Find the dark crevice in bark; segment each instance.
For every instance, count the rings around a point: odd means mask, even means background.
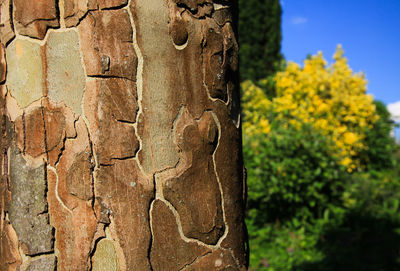
[[[177,168],[182,159],[183,158],[179,157],[175,165],[170,167],[165,168],[160,170],[157,170],[154,174],[154,176],[158,174],[162,174],[164,172],[175,169]],[[178,152],[179,154],[183,152],[182,151],[178,146]],[[156,183],[154,180],[154,185],[156,185]]]
[[[60,25],[61,19],[60,4],[61,0],[56,0],[55,2],[56,16],[57,21],[58,19],[59,27]],[[52,20],[54,20],[53,18]]]
[[[11,28],[14,33],[14,37],[9,40],[5,45],[6,48],[15,38],[15,31],[13,17],[13,9],[14,9],[12,0],[10,0],[9,9],[9,14],[10,24]]]
[[[192,14],[197,14],[198,10],[197,8],[192,8],[188,7],[185,3],[178,3],[176,4],[178,8],[181,8],[188,11]]]
[[[40,215],[48,214],[48,207],[47,198],[48,190],[47,173],[47,163],[45,162],[43,167],[44,175],[43,174],[44,178],[45,185],[44,194],[46,203],[45,208],[46,209],[41,212],[37,214]]]
[[[9,126],[11,122],[8,117],[7,114],[6,100],[8,95],[8,90],[3,98],[0,98],[1,99],[3,104],[1,120],[1,133],[2,139],[0,139],[1,144],[2,143],[0,152],[1,150],[3,157],[3,162],[1,176],[2,177],[0,181],[5,182],[4,184],[4,188],[8,190],[10,190],[10,185],[8,167],[8,147],[10,144],[10,139],[8,134],[7,133]],[[1,207],[4,211],[4,207],[3,204],[5,204],[4,199],[3,200],[0,204],[2,204]],[[0,195],[2,197],[4,197],[4,193],[3,195]],[[3,193],[5,192],[4,190]],[[1,218],[1,213],[0,216]],[[1,236],[1,231],[0,234]]]
[[[117,121],[123,123],[130,124],[134,124],[137,122],[135,121],[131,121],[119,119],[114,119]]]
[[[29,256],[31,258],[32,258],[48,255],[53,255],[54,253],[54,248],[53,246],[53,250],[45,252],[41,252],[34,254],[30,254],[26,256]]]
[[[95,11],[99,8],[98,7],[95,9],[88,9],[85,14],[81,17],[79,18],[78,16],[78,21],[76,25],[77,26],[72,26],[66,28],[69,28],[76,27],[80,25],[81,21],[82,21],[89,15],[91,11]],[[65,21],[70,18],[72,18],[77,14],[73,14],[71,15],[70,15],[66,17],[64,17],[64,21]]]
[[[9,92],[6,83],[7,76],[9,71],[7,68],[7,60],[6,49],[8,45],[8,42],[4,47],[4,52],[3,56],[0,56],[0,57],[4,57],[4,60],[6,64],[5,69],[4,75],[4,79],[0,84],[2,86],[4,85],[6,92],[3,99],[4,106],[3,107],[4,117],[3,115],[4,120],[4,124],[5,128],[8,120],[9,121],[8,119],[6,107],[6,103],[7,97],[9,94]],[[10,41],[11,42],[13,39]]]
[[[87,77],[92,78],[104,79],[113,78],[120,79],[124,79],[134,82],[135,82],[137,81],[126,77],[111,75],[87,75]]]
[[[49,152],[47,142],[47,131],[46,127],[45,116],[44,108],[45,107],[41,106],[42,119],[43,123],[44,133],[44,144],[45,148],[46,160],[49,161]],[[25,144],[24,145],[25,147]]]
[[[15,34],[10,40],[6,42],[5,47],[8,47],[11,42],[16,38]]]
[[[45,122],[44,108],[42,105],[41,108],[42,118],[44,130],[44,143],[46,156],[46,160],[44,163],[44,169],[43,167],[44,173],[45,191],[45,206],[46,210],[42,213],[47,213],[48,217],[49,216],[48,209],[48,203],[47,199],[48,193],[48,184],[47,167],[49,160],[48,148],[47,143],[47,130]],[[52,242],[51,246],[52,250],[49,254],[54,253],[55,237],[55,229],[56,228],[52,227]],[[24,136],[26,136],[25,130],[25,126],[24,129]],[[51,225],[50,222],[49,220],[49,225]],[[24,144],[25,147],[25,142]],[[24,140],[25,141],[25,137]]]
[[[92,195],[91,202],[91,206],[93,210],[94,212],[95,210],[95,203],[96,199],[95,188],[95,182],[94,173],[93,175],[95,166],[92,161],[92,153],[90,156],[90,171],[91,183]],[[96,215],[96,212],[93,213]]]
[[[199,3],[197,4],[197,8],[192,8],[188,7],[185,3],[177,3],[176,6],[182,10],[181,14],[182,14],[186,11],[189,13],[192,18],[199,20],[203,20],[207,18],[211,18],[214,11],[213,6],[210,13],[209,14],[205,14],[201,16],[198,15],[199,11],[199,8],[203,8],[207,6],[211,6],[211,4],[209,3]]]
[[[54,164],[55,168],[57,166],[60,160],[62,155],[65,150],[65,146],[67,138],[66,135],[65,135],[63,139],[62,146],[56,160]]]
[[[112,157],[111,160],[121,161],[128,160],[136,158],[135,157],[133,154],[132,156],[120,157]]]
[[[23,133],[23,144],[22,148],[23,148],[22,152],[25,156],[26,152],[26,131],[25,116],[25,110],[24,110],[22,115],[22,119]]]
[[[127,3],[116,6],[108,7],[101,8],[100,10],[117,10],[122,9],[128,6],[128,0]]]
[[[151,261],[151,251],[153,243],[153,236],[152,229],[151,225],[149,226],[150,230],[150,238],[149,245],[147,251],[147,257],[149,265],[151,271],[153,271],[153,269]],[[151,215],[151,211],[150,213],[151,208],[149,208],[149,215]],[[153,199],[150,205],[150,207],[153,202],[155,200]]]
[[[137,156],[135,155],[129,155],[131,156],[121,157],[112,157],[111,156],[110,161],[116,160],[117,161],[121,161],[133,159]],[[115,165],[113,164],[104,164],[107,165]]]
[[[100,163],[99,165],[99,169],[101,167],[109,167],[114,166],[114,164],[102,163]]]
[[[49,220],[49,224],[52,228],[51,230],[52,240],[51,238],[53,252],[54,252],[55,246],[56,237],[55,236],[56,232],[56,228],[52,225],[51,226],[50,219],[50,215],[49,210],[48,212]],[[47,165],[45,162],[45,168],[44,166],[45,172],[45,176],[44,174],[45,179],[46,191],[46,206],[48,210],[48,201],[47,199],[48,191],[48,184],[47,169]],[[57,256],[56,257],[57,259]]]
[[[93,247],[89,254],[90,266],[89,271],[92,271],[93,269],[93,259],[94,255],[96,252],[98,244],[101,240],[106,239],[106,237],[105,236],[101,236],[95,240],[94,241]],[[104,224],[103,223],[99,223],[99,224],[103,224],[104,226],[103,230],[105,231],[105,230],[107,226]]]
[[[59,18],[59,11],[56,6],[56,17],[54,18],[36,18],[29,22],[25,24],[20,23],[22,27],[23,26],[25,28],[34,23],[40,21],[53,22],[51,21],[58,20]],[[47,26],[46,33],[47,31],[47,30],[51,28],[52,29],[56,29],[60,27]],[[36,39],[38,39],[37,36]]]
[[[52,271],[57,271],[58,261],[58,259],[56,255],[55,256],[55,263],[54,270]]]
[[[86,122],[84,122],[88,137],[88,139],[90,151],[89,160],[90,158],[90,173],[91,181],[92,197],[91,206],[96,216],[95,208],[94,207],[96,198],[95,189],[95,182],[94,173],[93,175],[96,165],[94,159],[94,148],[90,133],[89,127],[88,127]],[[74,125],[75,128],[75,124],[77,120],[75,120]],[[76,137],[78,136],[76,131]]]
[[[8,190],[10,190],[10,185],[8,173],[8,161],[7,148],[6,146],[2,146],[3,148],[2,152],[3,158],[3,163],[2,167],[3,171],[1,173],[1,177],[2,177],[0,181],[3,182],[4,182],[4,188]],[[5,204],[5,202],[0,202],[0,204]],[[3,198],[4,195],[5,194],[1,195],[0,196],[2,196]],[[3,208],[5,207],[1,205],[2,209]],[[4,136],[3,134],[3,138],[5,138]],[[4,190],[3,192],[5,192]]]
[[[147,256],[150,268],[151,271],[153,271],[153,269],[151,261],[151,251],[154,240],[153,239],[152,222],[153,224],[151,213],[152,207],[154,202],[156,198],[156,191],[157,193],[156,184],[156,174],[153,174],[152,180],[154,189],[153,190],[153,196],[150,202],[149,207],[148,213],[149,219],[149,223],[150,239],[148,248],[147,252]]]
[[[218,0],[213,0],[214,5],[215,4],[218,4],[225,7],[226,6],[228,8],[230,8],[230,5],[233,5],[230,3],[235,1]]]

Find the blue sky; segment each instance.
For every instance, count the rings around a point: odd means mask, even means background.
[[[350,66],[355,72],[364,71],[368,80],[368,93],[387,104],[394,104],[398,102],[398,106],[391,106],[400,112],[400,0],[281,0],[283,12],[282,17],[282,52],[287,60],[291,60],[301,64],[307,54],[315,54],[319,51],[323,51],[325,59],[330,63],[337,44],[342,44],[344,50]]]

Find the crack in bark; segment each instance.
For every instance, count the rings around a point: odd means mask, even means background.
[[[30,258],[38,258],[42,256],[46,256],[55,254],[54,253],[54,250],[46,252],[41,252],[34,254],[27,255],[23,254],[27,257]]]
[[[55,269],[56,271],[57,261],[57,257],[54,251],[45,253],[42,253],[34,255],[25,255],[20,247],[19,252],[21,255],[23,261],[22,262],[19,266],[18,268],[20,268],[17,270],[23,271],[27,270],[31,263],[38,260],[50,257],[50,256],[54,256],[55,260]]]
[[[50,22],[58,19],[57,16],[54,18],[36,18],[31,21],[26,23],[27,24],[24,24],[20,22],[19,23],[25,28],[34,23],[40,21],[48,21]],[[46,29],[58,29],[59,27],[46,26],[49,27]],[[56,15],[57,13],[57,7],[56,9]],[[39,38],[34,38],[37,39]],[[33,38],[32,36],[31,38]]]
[[[133,159],[137,156],[135,155],[130,155],[132,156],[117,157],[111,157],[110,160],[124,161],[125,160]]]
[[[41,111],[43,124],[44,134],[44,144],[45,148],[46,160],[49,161],[49,152],[47,142],[47,131],[46,127],[45,114],[43,105],[41,105]]]
[[[10,0],[9,9],[9,20],[11,28],[14,34],[14,38],[13,36],[5,45],[6,48],[16,37],[15,32],[14,23],[13,18],[14,20],[13,11],[14,7],[13,6],[13,1]]]
[[[110,78],[123,79],[128,80],[134,82],[135,82],[137,81],[126,77],[113,75],[102,75],[98,74],[96,75],[87,75],[87,77],[91,78],[106,79]]]
[[[214,11],[214,6],[211,5],[213,4],[208,2],[204,2],[202,3],[197,3],[197,7],[195,8],[191,8],[184,3],[176,3],[176,6],[181,9],[182,9],[181,14],[183,14],[186,10],[190,15],[190,16],[198,20],[203,20],[207,17],[211,18]],[[212,8],[209,14],[205,14],[200,16],[198,16],[199,7],[202,8],[203,8],[207,6],[212,6]]]
[[[26,155],[26,131],[25,116],[25,110],[24,110],[22,115],[22,119],[23,133],[23,149],[22,151],[23,155]]]
[[[64,14],[64,0],[56,0],[55,2],[56,18],[59,24],[59,28],[64,28],[65,24],[65,21],[63,26],[63,23],[62,25],[63,18],[62,18]],[[61,1],[62,3],[62,9],[61,6]]]
[[[201,255],[200,255],[197,257],[191,262],[187,264],[180,269],[179,270],[179,271],[183,271],[188,268],[192,265],[197,262],[202,258],[212,253],[212,251],[207,251],[207,252]]]
[[[100,241],[106,239],[106,236],[101,236],[96,239],[93,239],[93,242],[91,250],[89,254],[89,260],[90,264],[89,271],[92,271],[93,269],[93,258],[96,252],[98,244]],[[103,223],[99,222],[98,225],[103,224],[101,225],[105,225],[104,226],[102,230],[105,232],[107,225]]]
[[[136,154],[137,152],[136,150],[135,155],[126,156],[122,157],[111,157],[110,160],[112,162],[113,160],[118,161],[122,161],[127,160],[134,159],[136,158]],[[114,164],[116,163],[100,163],[98,168],[100,168],[102,166],[108,167],[116,165]]]
[[[92,140],[91,139],[90,132],[85,121],[83,121],[84,124],[87,131],[88,137],[89,146],[90,150],[89,156],[90,162],[90,171],[91,183],[92,195],[91,206],[93,210],[95,215],[96,215],[96,213],[94,207],[96,198],[95,187],[95,183],[94,170],[96,166],[94,162],[93,164],[94,156],[94,154],[93,149],[94,149]]]
[[[107,7],[101,8],[98,9],[100,10],[116,10],[123,9],[129,5],[129,1],[127,1],[127,3],[116,6]]]
[[[133,121],[124,120],[120,119],[115,119],[116,121],[127,124],[135,124],[135,122]]]
[[[98,9],[98,7],[95,9],[89,9],[81,16],[83,17],[78,17],[77,19],[78,21],[76,25],[74,26],[67,27],[64,22],[64,25],[66,29],[71,28],[75,28],[80,25],[81,21],[82,21],[89,15],[90,11],[94,11]],[[76,15],[74,12],[74,14],[64,17],[64,21],[65,23],[66,19],[68,19],[72,18]]]
[[[155,189],[154,190],[154,197],[151,201],[150,203],[148,212],[149,216],[149,221],[150,235],[150,239],[149,246],[147,252],[147,257],[151,271],[153,271],[153,269],[151,261],[151,251],[153,243],[154,238],[152,228],[152,222],[153,224],[151,213],[152,211],[156,193]],[[154,179],[153,177],[153,182],[155,183],[155,177]],[[155,188],[155,184],[154,183],[154,185]]]
[[[76,123],[79,119],[75,119],[73,125],[75,132],[75,136],[69,137],[68,138],[66,131],[63,137],[62,147],[60,149],[59,153],[55,162],[54,165],[57,166],[65,150],[66,141],[68,140],[72,140],[77,138],[78,136],[76,129]],[[90,139],[89,137],[89,141],[90,143]]]

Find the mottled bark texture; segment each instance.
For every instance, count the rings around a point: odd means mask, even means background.
[[[247,265],[244,218],[244,181],[243,177],[237,72],[237,47],[233,15],[235,3],[223,0],[0,0],[0,109],[1,121],[0,156],[1,168],[0,193],[0,271],[25,270],[94,271],[141,270],[245,270]]]

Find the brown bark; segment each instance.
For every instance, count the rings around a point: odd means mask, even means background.
[[[1,164],[0,197],[0,270],[194,270],[245,270],[247,266],[244,219],[244,193],[237,72],[237,45],[232,16],[233,4],[226,0],[40,0],[0,0],[0,80],[1,88],[0,109],[1,119],[0,160]]]

